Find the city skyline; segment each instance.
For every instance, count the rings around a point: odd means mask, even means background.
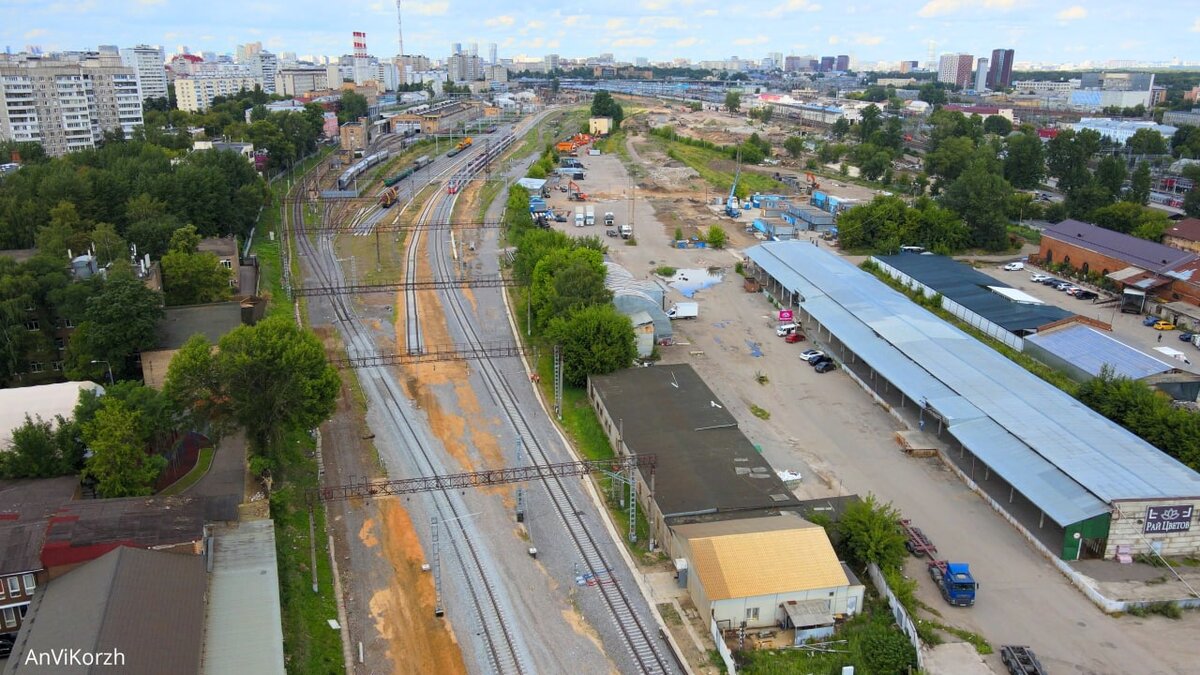
[[[558,53],[568,59],[612,52],[618,60],[719,60],[735,56],[758,60],[770,52],[805,55],[852,54],[859,63],[928,59],[932,40],[934,54],[963,52],[986,57],[995,47],[1013,48],[1022,63],[1069,63],[1111,61],[1160,62],[1200,60],[1200,8],[1183,0],[1134,7],[1113,1],[1066,0],[1037,4],[1023,0],[926,0],[922,5],[862,1],[838,6],[818,0],[773,0],[722,7],[713,0],[646,0],[600,14],[543,0],[498,5],[469,0],[437,0],[404,6],[405,51],[444,59],[453,42],[497,43],[500,58]],[[39,3],[28,0],[9,0],[0,10],[0,42],[14,53],[34,44],[47,51],[96,48],[97,44],[162,44],[169,53],[186,44],[190,49],[232,53],[238,43],[261,41],[267,50],[334,56],[351,52],[351,31],[366,30],[369,53],[385,58],[397,52],[395,2],[380,0],[353,7],[316,1],[234,3],[228,0],[211,0],[203,15],[196,15],[193,4],[176,0],[70,1]],[[731,35],[731,26],[744,26]]]

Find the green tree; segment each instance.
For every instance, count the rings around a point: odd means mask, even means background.
[[[837,523],[836,529],[843,546],[856,566],[861,567],[873,562],[883,570],[900,569],[907,554],[905,544],[907,539],[899,523],[900,517],[898,510],[889,503],[879,503],[873,494],[868,494],[865,499],[853,502],[846,508]]]
[[[88,245],[87,226],[79,215],[75,203],[68,201],[62,201],[50,211],[50,223],[38,230],[36,238],[36,245],[40,253],[61,259],[66,257],[68,250],[74,255],[82,255],[86,250]]]
[[[82,426],[83,438],[92,454],[86,462],[84,473],[97,481],[97,491],[105,497],[145,496],[153,493],[153,484],[167,463],[163,456],[146,454],[145,439],[140,436],[141,425],[140,414],[130,409],[125,402],[114,398],[105,398],[92,420]]]
[[[1150,155],[1158,155],[1167,154],[1168,148],[1166,141],[1158,131],[1143,128],[1138,130],[1130,137],[1126,143],[1127,148],[1134,154],[1139,156]]]
[[[226,400],[213,346],[203,334],[197,334],[188,339],[180,350],[172,357],[163,386],[163,394],[180,410],[187,411],[192,417],[193,425],[198,426],[213,422],[220,423],[227,415]]]
[[[967,168],[975,152],[975,144],[971,138],[961,136],[948,138],[938,144],[936,149],[927,154],[925,160],[925,168],[928,173],[949,180],[954,180]]]
[[[842,139],[851,129],[850,123],[843,117],[839,117],[833,125],[831,130],[834,136],[839,139]]]
[[[590,112],[593,117],[610,117],[613,121],[613,130],[619,129],[621,123],[624,115],[622,106],[616,102],[610,93],[605,90],[601,90],[594,93]]]
[[[1004,161],[1004,176],[1015,189],[1034,189],[1039,185],[1045,173],[1045,162],[1042,142],[1035,134],[1022,133],[1017,135],[1010,136],[1006,141],[1007,152]]]
[[[1128,234],[1132,232],[1139,224],[1143,211],[1143,206],[1132,202],[1119,202],[1093,210],[1089,217],[1090,222],[1104,228]]]
[[[720,249],[725,246],[727,239],[727,235],[724,229],[717,225],[713,225],[708,228],[705,239],[709,247],[716,249]]]
[[[562,346],[565,381],[574,386],[585,385],[589,375],[604,374],[629,366],[637,354],[635,336],[629,318],[619,312],[610,304],[589,306],[553,319],[546,331],[546,339]]]
[[[915,650],[905,635],[892,625],[874,623],[865,629],[860,637],[860,649],[863,656],[864,671],[872,673],[901,673],[912,672],[916,669],[917,661]]]
[[[1190,217],[1200,217],[1200,188],[1194,187],[1185,194],[1183,205],[1183,209],[1186,215]]]
[[[740,92],[732,90],[726,92],[724,104],[727,110],[735,113],[740,110],[741,100]]]
[[[791,136],[786,139],[784,143],[784,148],[792,158],[799,158],[805,147],[804,141],[801,137],[795,136]]]
[[[555,317],[563,316],[571,310],[611,302],[612,294],[604,285],[607,270],[601,252],[588,248],[560,248],[552,251],[536,264],[530,289],[536,327],[539,331],[545,329]]]
[[[559,231],[542,229],[530,229],[521,234],[517,242],[517,249],[513,262],[512,269],[514,278],[522,285],[528,286],[532,281],[537,264],[552,251],[559,249],[572,247],[571,238]],[[522,207],[527,214],[528,204],[527,197]]]
[[[231,271],[222,265],[216,255],[210,252],[188,253],[173,250],[162,257],[161,264],[165,301],[167,305],[172,306],[211,303],[228,299],[231,293],[230,281]]]
[[[973,160],[969,168],[950,185],[942,198],[943,204],[960,215],[971,230],[971,245],[993,251],[1003,250],[1008,244],[1006,207],[1012,191],[1011,187],[996,170],[995,161],[981,156]]]
[[[882,112],[876,105],[872,104],[867,106],[861,111],[858,131],[860,140],[864,142],[870,140],[873,134],[881,129],[882,125]]]
[[[116,377],[130,374],[134,359],[139,351],[154,347],[157,341],[157,322],[163,315],[161,294],[149,289],[138,279],[127,272],[111,274],[98,293],[87,299],[83,319],[68,345],[66,372],[71,379],[102,379],[105,375],[105,365],[89,363],[95,359],[108,361]]]
[[[78,470],[82,459],[82,447],[73,439],[78,432],[76,427],[61,416],[56,416],[54,424],[39,417],[32,419],[26,414],[24,424],[11,431],[12,446],[6,451],[0,452],[0,478],[10,479],[27,478],[44,478],[70,474]]]
[[[368,102],[366,97],[352,90],[344,90],[341,96],[338,117],[340,123],[344,124],[357,121],[359,118],[366,117],[368,113]]]
[[[337,372],[327,361],[322,344],[311,332],[300,329],[284,315],[266,319],[253,326],[240,326],[220,339],[216,363],[230,417],[245,430],[256,452],[268,456],[286,430],[315,428],[333,412],[340,382]]]
[[[1002,136],[1006,136],[1012,132],[1013,126],[1012,122],[1006,118],[999,115],[989,115],[983,121],[983,129],[985,133],[994,134]]]
[[[1122,194],[1123,186],[1127,173],[1124,161],[1118,157],[1106,156],[1098,163],[1095,173],[1096,182],[1107,190],[1115,199]]]
[[[924,101],[932,105],[945,105],[948,101],[946,91],[934,83],[927,83],[920,86],[918,96],[919,100]]]
[[[1148,205],[1151,188],[1151,174],[1149,165],[1145,162],[1140,162],[1134,170],[1131,180],[1131,185],[1125,196],[1126,200],[1143,205]]]
[[[175,230],[170,237],[169,250],[171,251],[189,254],[196,253],[202,238],[197,232],[196,228],[192,225],[188,225]]]
[[[113,225],[106,223],[98,223],[93,229],[90,236],[99,265],[104,266],[113,261],[126,259],[129,253],[128,246],[124,240],[117,232]]]
[[[1095,210],[1113,203],[1114,198],[1107,188],[1101,185],[1089,175],[1085,182],[1074,187],[1068,192],[1065,204],[1068,214],[1073,218],[1086,220],[1090,215]]]
[[[1100,135],[1092,130],[1082,130],[1078,132],[1067,129],[1061,131],[1056,137],[1050,140],[1046,147],[1046,158],[1048,173],[1058,179],[1058,187],[1069,194],[1072,190],[1087,185],[1092,178],[1088,168],[1088,160],[1100,149]]]

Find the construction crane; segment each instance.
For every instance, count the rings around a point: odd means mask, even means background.
[[[735,175],[725,207],[725,213],[730,217],[735,219],[741,216],[740,205],[736,193],[736,189],[740,175],[740,151],[737,157],[737,168]]]

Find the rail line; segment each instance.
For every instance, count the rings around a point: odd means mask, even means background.
[[[432,501],[440,524],[460,535],[449,537],[451,547],[464,575],[469,596],[478,616],[478,621],[490,662],[495,672],[522,675],[529,671],[522,658],[523,651],[497,595],[495,581],[481,559],[478,549],[465,520],[469,515],[452,491],[443,489],[436,492]],[[430,455],[430,451],[421,441],[412,423],[404,413],[394,379],[385,367],[366,368],[369,378],[388,403],[385,407],[386,414],[403,436],[422,473],[432,476],[439,472]],[[298,225],[295,239],[299,248],[310,260],[312,269],[322,283],[333,284],[338,282],[335,258],[331,236],[321,236],[318,240],[319,252],[304,232],[303,202],[294,199],[291,222]],[[330,303],[345,335],[348,355],[373,356],[375,351],[374,341],[359,322],[345,296],[330,296]]]
[[[661,653],[656,637],[643,622],[625,590],[613,576],[610,581],[596,586],[634,661],[643,673],[674,673],[675,669],[671,661]],[[590,530],[584,524],[561,479],[556,476],[542,476],[541,480],[590,577],[599,578],[606,576],[611,568]],[[515,391],[491,359],[482,359],[476,369],[493,397],[501,406],[522,440],[532,462],[545,465],[553,464],[545,447],[541,444],[517,402]],[[459,293],[451,291],[444,294],[448,311],[472,344],[484,344]],[[445,231],[434,231],[429,234],[435,246],[435,275],[445,278],[453,273],[445,252],[448,243]]]

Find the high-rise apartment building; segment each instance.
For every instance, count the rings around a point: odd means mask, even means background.
[[[236,59],[237,63],[248,64],[251,58],[256,54],[262,51],[262,42],[252,42],[254,43],[239,44],[236,48]]]
[[[481,59],[477,56],[461,53],[450,56],[447,63],[447,73],[451,82],[466,82],[485,78],[485,73]]]
[[[123,64],[119,55],[114,49],[112,53],[88,54],[77,60],[62,60],[21,55],[0,55],[0,140],[40,143],[49,155],[60,156],[74,151],[93,148],[106,132],[119,130],[129,137],[137,126],[143,124],[142,99],[136,70]]]
[[[849,62],[849,55],[837,55],[835,63],[834,70],[843,72],[850,69]]]
[[[939,58],[937,81],[966,88],[971,83],[973,56],[969,54],[944,54]]]
[[[138,78],[143,100],[151,98],[166,98],[168,94],[168,83],[165,65],[165,54],[162,47],[151,47],[144,44],[131,48],[120,49],[121,58],[123,65],[136,71]]]
[[[557,54],[547,54],[544,58],[544,64],[547,71],[555,70],[560,68],[560,56]]]
[[[499,65],[498,56],[498,45],[495,43],[489,43],[489,59],[488,64],[494,66]]]
[[[903,74],[913,72],[919,69],[919,63],[916,61],[911,61],[907,60],[905,61],[901,61],[899,67],[899,72]]]
[[[269,94],[276,94],[276,75],[278,68],[278,58],[269,51],[258,51],[248,58],[247,62],[252,76],[261,81],[263,91]]]
[[[836,63],[836,59],[832,56],[823,56],[820,61],[819,70],[821,72],[828,72],[832,71]]]
[[[785,72],[797,72],[803,68],[807,67],[807,63],[800,56],[786,56],[783,63],[783,68]]]
[[[1011,86],[1014,49],[996,49],[992,51],[987,81],[988,88],[995,90],[1005,89]]]
[[[329,87],[328,73],[326,67],[294,67],[290,68],[282,68],[277,72],[276,84],[279,93],[288,96],[298,96],[310,91],[319,91]],[[340,77],[337,84],[340,84]]]
[[[976,64],[976,68],[974,84],[974,89],[978,92],[983,91],[988,88],[989,62],[988,58],[979,58]]]
[[[178,77],[174,85],[178,109],[190,112],[202,112],[208,109],[216,96],[233,96],[244,90],[253,90],[255,86],[261,86],[262,82],[251,75],[248,67],[240,69],[227,69],[221,72],[199,74],[188,77]]]

